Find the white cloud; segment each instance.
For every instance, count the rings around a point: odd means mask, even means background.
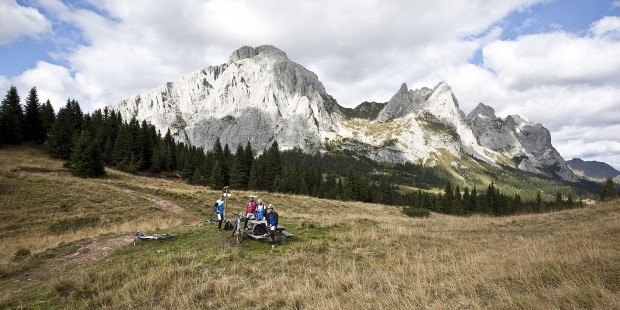
[[[39,0],[39,4],[56,17],[79,28],[87,44],[76,48],[63,57],[70,62],[70,68],[92,91],[93,105],[98,107],[177,79],[181,75],[209,65],[215,65],[225,62],[229,54],[242,45],[272,44],[287,52],[290,58],[315,71],[333,96],[342,104],[352,106],[364,100],[387,100],[402,82],[414,83],[438,67],[467,61],[480,45],[478,35],[512,11],[527,7],[542,0],[515,0],[492,3],[485,1],[452,0],[448,2],[404,1],[282,1],[274,0],[204,1],[192,0],[180,2],[160,1],[89,1],[106,15],[99,15],[92,11],[65,5],[58,0]]]
[[[618,29],[617,18],[606,17],[592,24],[589,32],[581,36],[560,31],[545,33],[525,35],[509,41],[498,40],[483,47],[484,68],[466,64],[446,74],[466,114],[480,101],[495,108],[497,115],[503,117],[512,114],[518,114],[541,123],[551,131],[553,144],[565,158],[580,157],[584,159],[605,161],[620,168],[620,138],[617,134],[620,130],[620,58],[620,42],[617,36],[611,35]]]
[[[509,88],[524,89],[545,85],[585,84],[616,83],[620,82],[620,56],[620,42],[588,37],[580,37],[564,32],[554,32],[522,36],[512,41],[497,41],[490,44],[483,49],[484,63],[488,68],[495,72],[500,80]]]
[[[593,160],[605,162],[609,164],[618,170],[620,170],[620,156],[617,155],[620,153],[620,142],[613,140],[598,140],[593,142],[580,139],[571,140],[554,143],[555,148],[563,155],[566,160],[574,158],[579,158],[583,160]]]
[[[602,19],[596,22],[592,25],[591,31],[594,37],[601,38],[620,39],[620,17],[616,16],[607,16]]]
[[[0,76],[0,90],[8,90],[10,87],[11,86],[11,82],[5,77],[1,75]],[[2,95],[2,98],[4,98],[4,94],[1,94],[0,95]]]
[[[68,98],[77,99],[84,110],[91,108],[88,104],[87,96],[79,91],[78,83],[71,76],[69,70],[64,67],[41,61],[34,68],[26,71],[13,79],[14,85],[18,88],[19,94],[27,94],[32,87],[36,86],[39,99],[42,103],[49,99],[55,110],[58,111],[60,107],[64,106]]]
[[[2,16],[0,19],[0,44],[7,44],[23,36],[33,36],[47,32],[51,30],[51,24],[45,17],[34,8],[21,6],[13,0],[4,0],[0,2],[0,12],[2,12]]]

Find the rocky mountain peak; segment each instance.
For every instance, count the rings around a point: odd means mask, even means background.
[[[485,118],[494,120],[497,119],[496,114],[495,116],[495,111],[493,108],[482,103],[480,103],[467,115],[467,119],[471,119],[477,117]]]
[[[381,122],[390,121],[390,120],[404,116],[412,112],[415,108],[414,103],[414,92],[408,89],[407,84],[403,83],[400,87],[398,91],[392,97],[379,113],[376,120]]]
[[[271,45],[263,45],[255,48],[248,46],[243,46],[238,49],[232,53],[228,60],[228,64],[231,64],[241,60],[254,57],[262,53],[273,55],[277,55],[283,57],[288,58],[285,52]]]
[[[433,89],[429,95],[427,99],[428,102],[438,103],[444,105],[453,106],[458,109],[459,107],[458,101],[454,95],[450,87],[446,81],[442,81],[436,85]]]
[[[256,47],[243,46],[232,53],[226,64],[204,68],[180,77],[177,81],[165,84],[145,93],[122,100],[111,107],[126,120],[133,118],[148,121],[163,133],[169,129],[176,139],[209,150],[216,139],[229,146],[244,145],[249,141],[256,150],[263,150],[277,140],[282,150],[298,147],[309,153],[333,147],[357,151],[374,160],[396,162],[429,160],[442,149],[458,157],[467,155],[491,162],[516,158],[516,166],[523,170],[561,177],[567,181],[574,177],[557,152],[551,145],[549,131],[540,125],[517,116],[510,116],[503,120],[496,117],[493,109],[481,103],[470,114],[475,121],[466,118],[447,82],[441,81],[433,89],[425,88],[410,90],[405,82],[387,103],[364,103],[354,109],[343,108],[328,94],[316,74],[289,59],[283,51],[271,45],[264,45]]]

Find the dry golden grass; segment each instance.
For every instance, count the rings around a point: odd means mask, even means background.
[[[276,205],[282,223],[297,237],[271,251],[269,245],[248,239],[237,245],[228,234],[216,234],[213,226],[199,226],[190,219],[168,213],[169,222],[157,225],[179,225],[176,239],[164,242],[142,242],[133,247],[121,248],[97,262],[79,266],[69,275],[42,283],[38,287],[16,295],[3,292],[0,305],[10,308],[31,307],[134,309],[199,309],[203,308],[364,309],[620,309],[620,202],[616,201],[564,212],[496,218],[477,216],[462,218],[436,214],[426,219],[405,218],[398,208],[372,204],[334,201],[278,194],[254,193]],[[104,203],[119,203],[118,211],[128,218],[121,225],[147,225],[149,221],[165,220],[166,216],[144,219],[132,215],[153,213],[153,203],[143,195],[160,195],[201,216],[217,194],[213,191],[164,180],[144,178],[110,172],[109,179],[80,181],[61,174],[55,181],[62,184],[76,182],[85,187],[91,182],[104,193],[110,191],[121,197]],[[227,211],[239,211],[250,193],[233,191]],[[82,231],[86,234],[121,232],[126,228],[102,225],[101,232]],[[10,279],[0,279],[0,290],[8,288]],[[22,176],[28,180],[40,178],[36,172]],[[136,205],[120,202],[132,199],[140,203]],[[11,237],[11,242],[18,242],[20,237]],[[81,238],[79,230],[74,238]]]
[[[138,230],[145,231],[177,227],[192,218],[190,214],[173,217],[152,200],[153,196],[146,193],[149,188],[141,189],[141,182],[147,180],[112,170],[108,170],[108,177],[100,179],[83,179],[71,177],[60,161],[50,159],[38,148],[4,146],[0,151],[0,231],[0,265],[6,265],[17,249],[25,248],[37,253],[55,246],[62,242],[70,242],[88,237],[92,238],[107,234],[127,234]],[[83,219],[88,222],[78,229],[63,228],[59,221]],[[161,183],[153,179],[148,179],[149,183]],[[142,192],[131,189],[138,187]],[[57,230],[52,229],[55,223]]]

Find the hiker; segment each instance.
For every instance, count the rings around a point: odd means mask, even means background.
[[[252,195],[250,195],[250,202],[249,200],[246,204],[246,214],[244,226],[244,230],[248,229],[247,228],[248,220],[250,219],[254,219],[254,213],[257,205],[255,200],[254,200],[256,196]]]
[[[278,222],[278,213],[274,210],[274,206],[270,204],[268,208],[267,221],[270,231],[272,246],[272,250],[275,246],[274,244],[275,238],[275,233],[277,228]]]
[[[216,212],[218,221],[218,225],[217,232],[219,233],[221,232],[221,228],[222,222],[224,218],[224,204],[223,197],[221,194],[220,196],[216,202],[217,206],[216,207]]]
[[[266,210],[266,206],[263,204],[263,200],[262,199],[258,199],[258,204],[255,211],[256,211],[256,218],[260,221],[262,221],[264,218],[264,214]]]

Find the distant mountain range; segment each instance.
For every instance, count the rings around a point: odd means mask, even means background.
[[[593,161],[584,161],[578,158],[574,158],[566,162],[570,168],[574,173],[578,175],[596,179],[601,179],[614,178],[620,176],[620,172],[608,164],[603,162]]]
[[[150,122],[164,134],[169,129],[177,140],[211,150],[217,138],[234,149],[238,144],[251,143],[254,149],[263,150],[276,140],[282,149],[300,148],[306,152],[348,150],[378,161],[401,162],[413,161],[430,165],[441,164],[449,168],[459,166],[459,162],[470,160],[486,162],[498,167],[509,167],[577,183],[576,177],[552,145],[549,131],[540,124],[515,115],[500,119],[491,107],[481,103],[466,116],[460,109],[457,99],[446,82],[440,82],[434,87],[411,90],[404,83],[387,103],[365,102],[353,109],[340,106],[334,98],[328,94],[316,74],[289,59],[284,51],[272,46],[249,47],[245,46],[233,52],[227,63],[198,70],[145,93],[122,100],[112,106],[126,120],[133,118]],[[464,173],[454,168],[454,174]]]

